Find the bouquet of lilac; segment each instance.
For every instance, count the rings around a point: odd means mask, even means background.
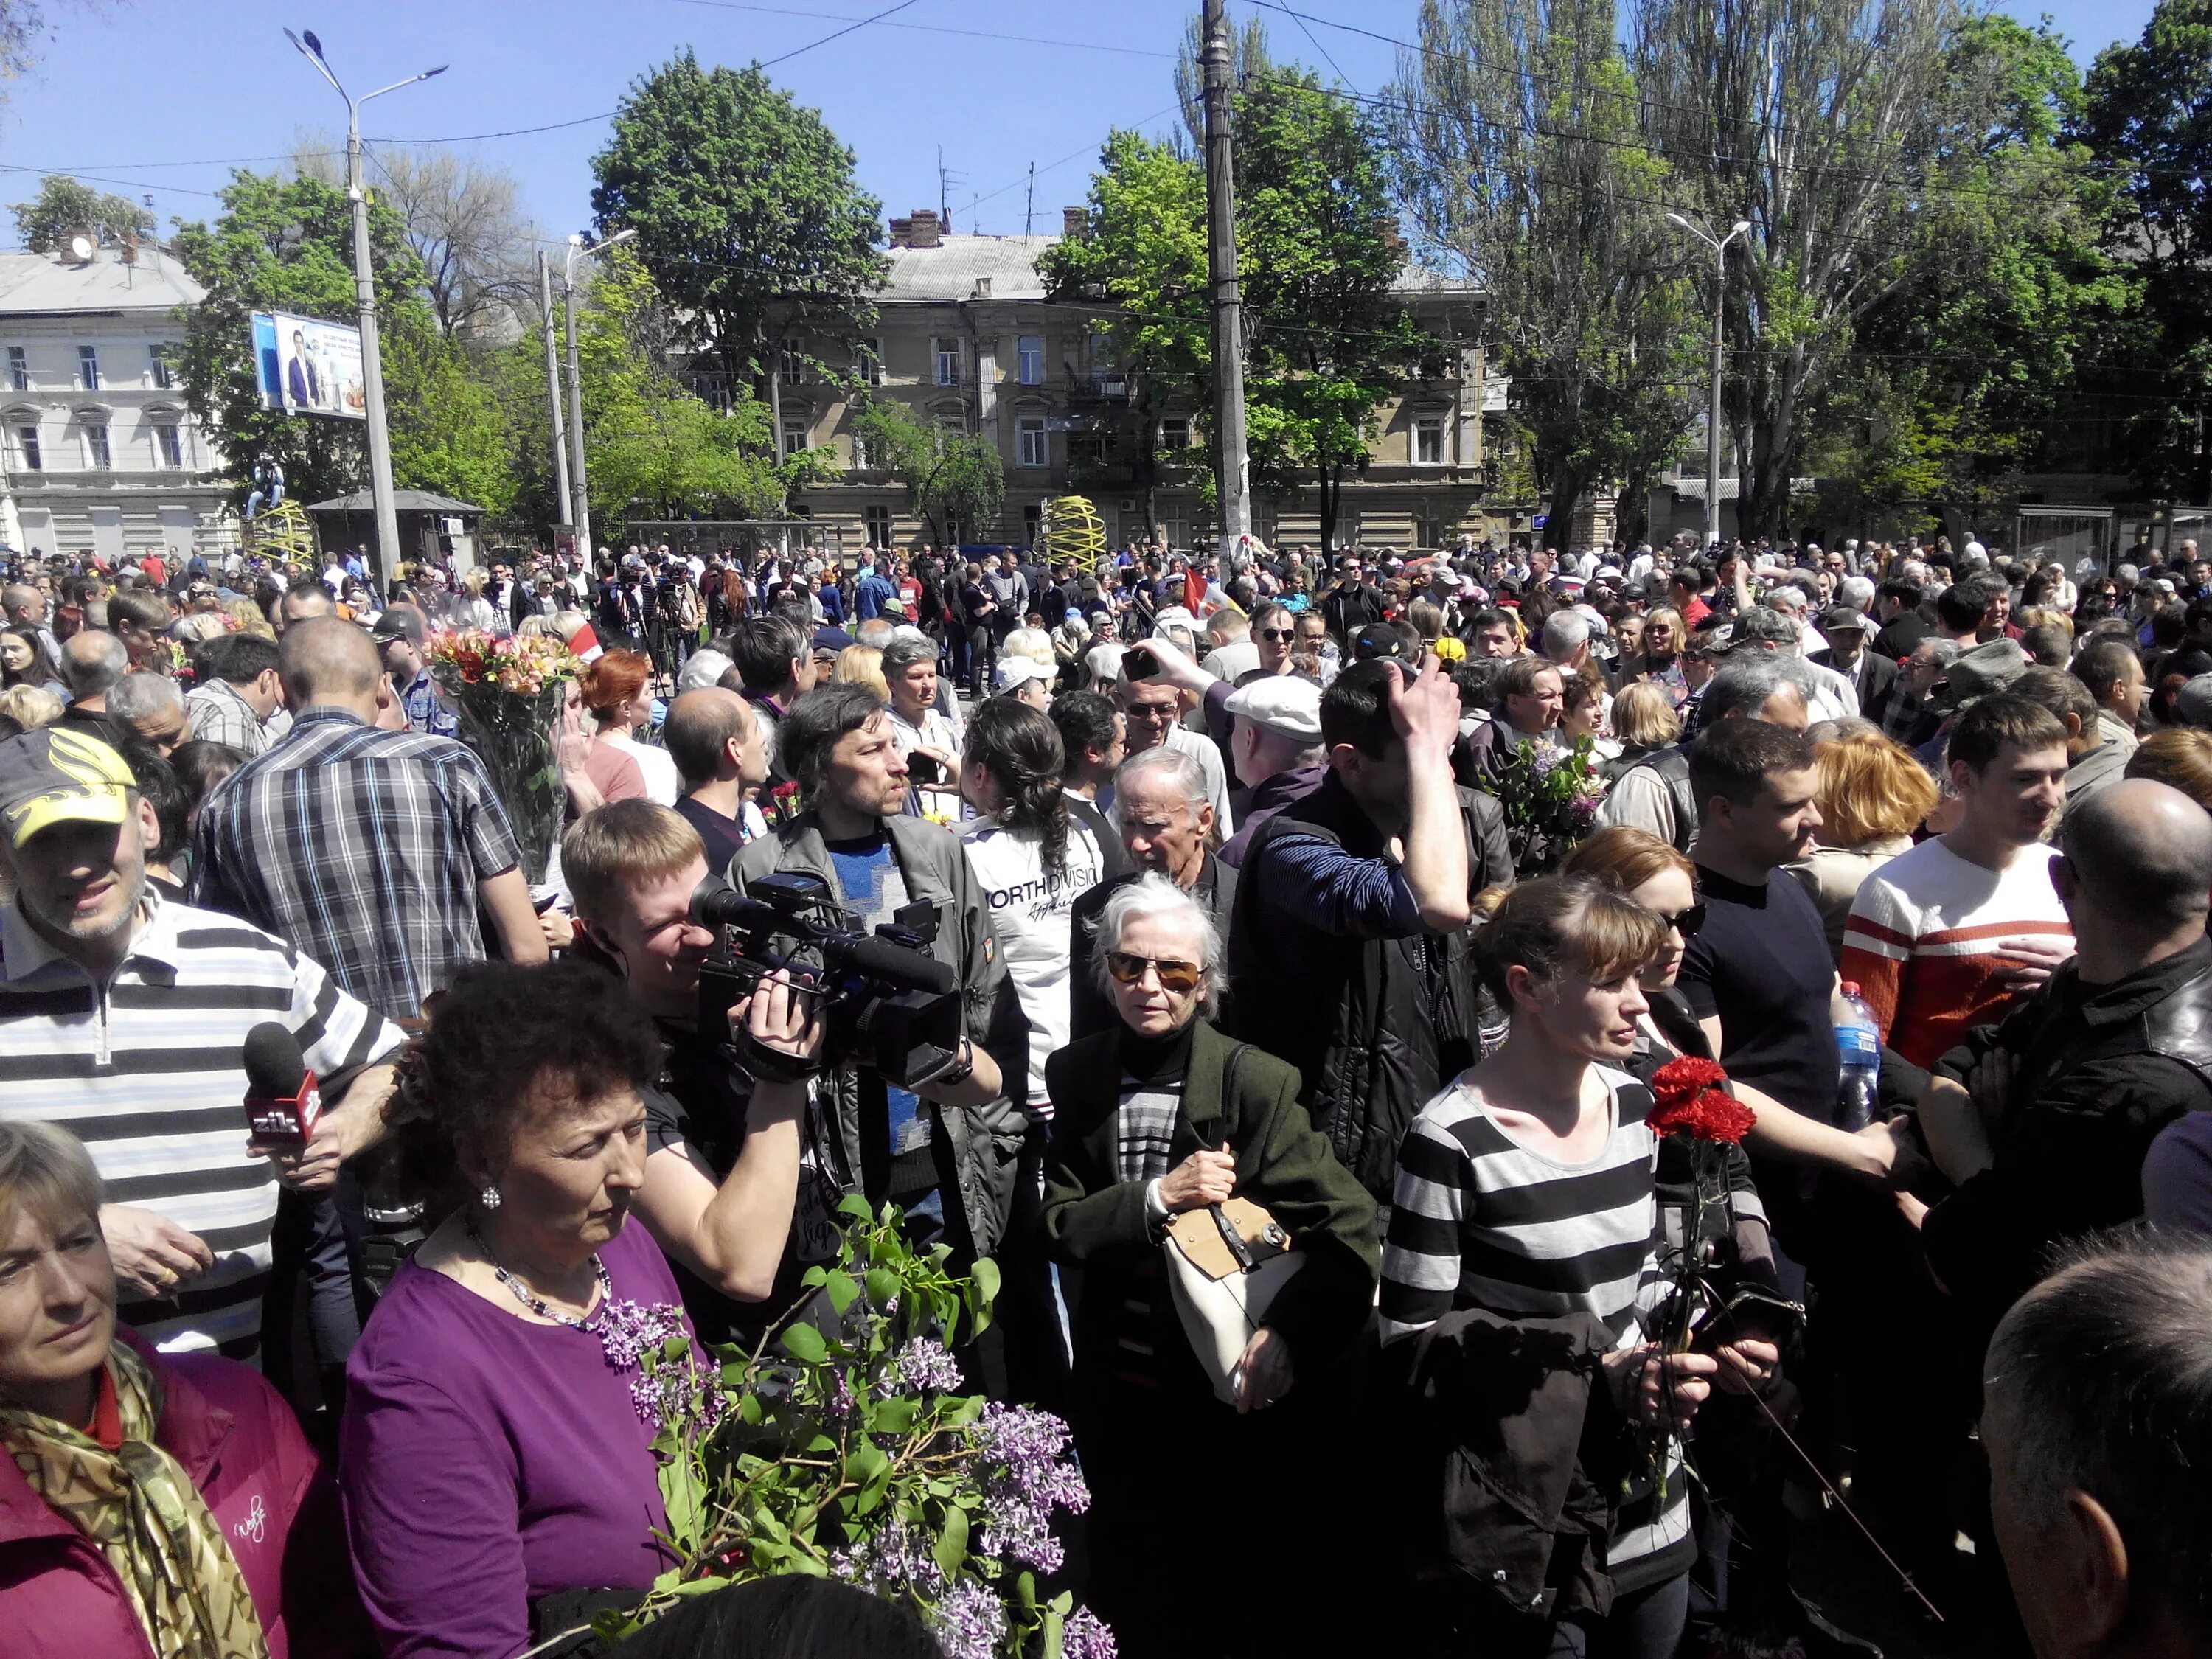
[[[609,1643],[635,1631],[681,1598],[750,1577],[799,1573],[836,1577],[919,1606],[949,1659],[1113,1659],[1114,1642],[1105,1626],[1065,1594],[1042,1598],[1036,1579],[1062,1566],[1062,1547],[1052,1530],[1055,1511],[1083,1512],[1090,1497],[1069,1455],[1070,1431],[1044,1411],[988,1403],[970,1393],[949,1345],[986,1328],[999,1274],[987,1258],[964,1279],[947,1273],[945,1246],[918,1255],[906,1243],[896,1208],[877,1214],[852,1197],[836,1265],[809,1270],[814,1300],[768,1335],[757,1353],[720,1348],[711,1365],[695,1358],[687,1336],[633,1321],[640,1381],[633,1391],[641,1412],[655,1419],[672,1566],[636,1612],[599,1615],[597,1631]]]
[[[1516,876],[1523,878],[1551,872],[1593,829],[1604,788],[1592,762],[1592,744],[1586,736],[1565,749],[1547,740],[1522,740],[1505,766],[1496,792],[1504,809]]]

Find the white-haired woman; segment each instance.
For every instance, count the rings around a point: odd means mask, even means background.
[[[1220,1584],[1253,1584],[1282,1539],[1325,1519],[1329,1468],[1350,1413],[1338,1390],[1340,1365],[1366,1326],[1379,1268],[1373,1200],[1334,1157],[1298,1103],[1299,1074],[1284,1061],[1224,1036],[1202,1017],[1223,984],[1223,945],[1206,911],[1166,878],[1150,873],[1116,892],[1105,907],[1091,963],[1120,1018],[1113,1028],[1060,1048],[1044,1068],[1055,1112],[1047,1155],[1042,1228],[1054,1257],[1082,1273],[1073,1302],[1074,1422],[1084,1467],[1092,1485],[1093,1604],[1114,1628],[1125,1656],[1221,1650],[1232,1620],[1240,1641],[1254,1638],[1255,1618],[1297,1623],[1307,1613],[1295,1586],[1257,1598],[1219,1594]],[[1237,1407],[1217,1401],[1182,1328],[1163,1273],[1161,1230],[1172,1214],[1218,1204],[1233,1195],[1262,1205],[1291,1235],[1306,1265],[1280,1291],[1243,1356]],[[1163,1509],[1204,1494],[1268,1523],[1206,1525],[1206,1548],[1164,1547]],[[1291,1408],[1249,1417],[1285,1400]]]

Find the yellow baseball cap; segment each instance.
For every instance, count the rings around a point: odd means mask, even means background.
[[[120,825],[128,812],[128,792],[137,787],[135,776],[118,752],[107,743],[69,726],[49,726],[0,742],[0,821],[11,845],[20,847],[45,830],[66,822]]]

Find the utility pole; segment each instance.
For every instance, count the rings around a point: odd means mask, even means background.
[[[574,525],[562,396],[560,380],[550,257],[541,246],[538,256],[545,343],[545,364],[550,403],[552,447],[557,477],[557,512],[561,528],[570,532],[573,545]]]
[[[635,229],[626,229],[587,247],[580,234],[572,234],[568,239],[562,289],[567,323],[570,441],[574,449],[569,486],[574,504],[572,513],[580,551],[589,566],[592,560],[585,450],[585,428],[580,398],[580,373],[574,283],[576,261],[580,255],[590,256],[636,235]]]
[[[360,106],[375,98],[443,73],[447,64],[415,75],[356,99],[347,93],[325,60],[319,40],[311,31],[299,35],[288,28],[284,32],[301,54],[308,58],[349,106],[348,187],[354,238],[354,259],[373,495],[379,547],[370,559],[373,584],[380,601],[386,592],[385,581],[402,553],[398,531],[382,373],[360,123]]]
[[[1232,142],[1230,115],[1231,49],[1225,0],[1204,0],[1204,104],[1212,350],[1216,371],[1216,434],[1220,457],[1221,553],[1234,556],[1252,529],[1247,440],[1240,288],[1235,238]]]
[[[1726,255],[1728,244],[1753,228],[1747,221],[1736,222],[1725,236],[1716,239],[1708,230],[1680,213],[1669,212],[1666,218],[1712,249],[1716,258],[1716,292],[1709,406],[1705,539],[1708,549],[1721,541],[1719,498],[1725,308]],[[1739,526],[1742,523],[1743,501],[1741,480],[1739,484]]]

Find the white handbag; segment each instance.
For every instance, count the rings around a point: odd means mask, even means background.
[[[1166,1273],[1176,1308],[1191,1348],[1219,1401],[1234,1405],[1237,1396],[1235,1371],[1244,1351],[1280,1290],[1305,1264],[1288,1234],[1262,1206],[1234,1196],[1220,1205],[1180,1212],[1168,1220],[1163,1248]],[[1233,1050],[1224,1069],[1223,1096],[1228,1097],[1245,1044]]]

